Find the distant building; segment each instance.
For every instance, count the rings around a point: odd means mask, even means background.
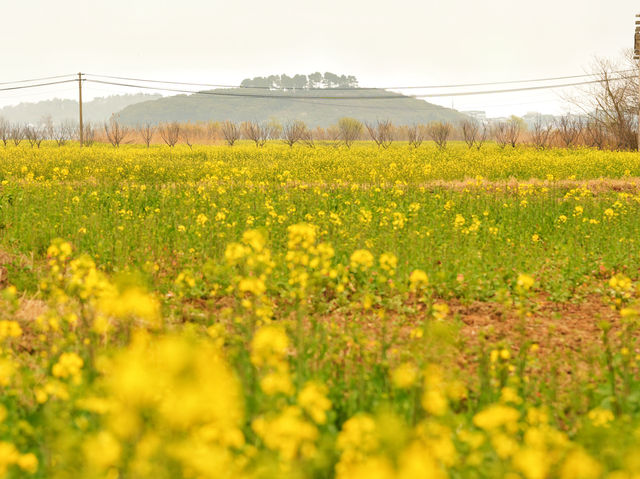
[[[462,111],[461,113],[465,114],[474,119],[479,121],[483,121],[487,119],[486,113],[485,111],[473,110],[471,111]]]
[[[544,127],[554,124],[557,118],[556,116],[548,114],[543,114],[536,112],[529,112],[522,117],[526,124],[529,129],[533,129],[537,123]]]

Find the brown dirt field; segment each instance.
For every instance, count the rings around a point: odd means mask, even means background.
[[[599,296],[589,296],[584,301],[573,303],[557,303],[540,296],[532,302],[532,313],[523,320],[513,307],[508,308],[496,302],[475,302],[464,304],[458,301],[446,301],[450,309],[449,317],[444,320],[456,325],[457,337],[453,339],[457,352],[451,351],[461,369],[472,374],[478,347],[483,343],[489,348],[502,344],[507,346],[516,354],[524,342],[537,344],[539,349],[537,356],[542,359],[542,369],[546,369],[544,358],[556,359],[555,363],[571,375],[570,364],[587,364],[595,355],[600,356],[603,350],[602,332],[597,324],[604,319],[613,325],[610,337],[613,344],[620,342],[617,333],[620,329],[618,314]],[[353,343],[342,353],[349,355],[351,350],[363,348],[372,352],[378,349],[383,332],[390,343],[389,349],[420,348],[419,340],[410,339],[411,331],[423,324],[427,314],[422,307],[413,304],[407,313],[387,312],[385,319],[380,319],[375,311],[354,314],[352,310],[330,311],[326,314],[309,316],[306,320],[307,328],[311,329],[314,320],[335,326],[336,334],[352,334],[351,326],[356,326],[358,344]],[[203,300],[189,300],[182,302],[182,311],[174,310],[173,319],[182,322],[205,317],[226,322],[231,320],[229,315],[220,315],[221,309],[233,307],[233,298],[220,298],[214,302]],[[20,321],[25,332],[21,346],[26,350],[32,350],[35,334],[31,325],[38,316],[46,311],[47,305],[43,300],[22,298],[15,318]],[[292,317],[283,320],[295,321]]]
[[[557,303],[543,300],[535,302],[535,311],[523,321],[511,310],[505,314],[501,305],[494,303],[474,303],[468,306],[450,304],[453,314],[457,315],[464,324],[461,330],[461,335],[473,345],[483,333],[487,339],[494,342],[505,340],[515,344],[521,341],[523,332],[526,339],[539,345],[542,353],[565,350],[576,352],[582,352],[602,344],[602,332],[598,326],[598,321],[605,320],[612,322],[615,331],[618,318],[618,313],[598,297],[593,296],[580,303]]]
[[[636,193],[640,192],[640,177],[628,177],[619,179],[602,178],[583,180],[549,180],[533,178],[524,180],[513,178],[502,180],[492,180],[469,178],[457,180],[434,180],[422,183],[405,186],[399,186],[400,188],[421,187],[429,191],[446,189],[454,191],[490,191],[515,192],[522,190],[547,188],[551,190],[568,190],[582,188],[586,188],[594,194],[602,194],[612,192],[619,192]],[[292,187],[297,187],[301,186],[309,188],[317,187],[335,189],[350,188],[352,184],[348,183],[340,184],[314,183],[291,181],[285,186]],[[394,188],[399,187],[391,183],[383,186],[376,184],[359,184],[359,188],[366,189],[377,187]]]
[[[516,193],[521,190],[547,188],[551,190],[567,191],[573,189],[586,188],[595,195],[613,192],[624,192],[634,194],[640,193],[640,177],[627,177],[623,178],[601,178],[581,180],[550,180],[534,178],[526,179],[511,178],[503,180],[492,180],[469,178],[453,180],[433,180],[421,183],[412,183],[408,185],[356,183],[350,182],[339,183],[309,182],[293,180],[284,184],[283,188],[317,188],[333,190],[348,189],[357,184],[359,188],[365,190],[373,188],[424,188],[428,191],[448,190],[461,192],[468,191],[483,191]],[[82,181],[56,180],[49,180],[53,183],[74,186],[85,186],[98,184],[98,178],[88,178]],[[214,185],[227,187],[246,186],[234,182],[218,181]],[[168,188],[177,188],[181,184],[175,183],[165,183],[161,186]],[[194,184],[206,186],[213,185],[210,181],[201,181]],[[33,182],[17,179],[17,183],[30,185],[34,186]],[[125,184],[130,183],[124,179],[121,183]],[[271,186],[280,187],[279,183]]]
[[[459,338],[466,346],[473,347],[484,341],[489,344],[504,342],[517,351],[520,343],[524,340],[538,345],[541,354],[561,353],[572,354],[588,353],[602,348],[602,331],[597,324],[604,319],[612,324],[611,339],[615,344],[619,325],[619,315],[601,296],[593,295],[579,302],[553,302],[541,295],[530,303],[532,311],[523,321],[518,315],[515,306],[508,309],[500,303],[477,301],[467,304],[454,300],[446,302],[451,310],[447,321],[456,320],[460,326]],[[366,337],[373,340],[381,338],[381,321],[386,322],[385,332],[401,345],[407,341],[412,330],[423,323],[426,314],[420,305],[412,313],[402,314],[390,312],[383,321],[374,312],[359,314],[348,312],[331,311],[326,314],[309,317],[308,322],[317,320],[333,324],[341,331],[347,323],[357,323]],[[196,310],[206,309],[216,318],[216,312],[225,307],[233,307],[232,298],[220,298],[214,304],[204,301],[190,302],[190,306]]]
[[[0,249],[0,288],[5,288],[8,284],[8,270],[5,265],[11,262],[12,256],[8,253]]]
[[[37,317],[46,312],[48,308],[47,303],[41,300],[35,299],[24,299],[20,301],[20,304],[15,316],[16,320],[27,324],[33,322]]]
[[[459,332],[460,338],[467,346],[477,345],[483,337],[488,344],[503,342],[512,345],[516,351],[523,339],[538,344],[542,353],[562,351],[580,353],[602,345],[602,332],[598,326],[598,321],[607,320],[613,324],[612,337],[616,334],[619,314],[599,297],[593,296],[580,303],[558,303],[541,299],[533,303],[534,311],[524,321],[519,318],[515,309],[507,310],[499,303],[478,301],[468,304],[452,301],[447,302],[451,311],[448,320],[454,318],[460,321],[461,325]],[[397,328],[399,341],[406,340],[410,331],[424,320],[424,313],[419,312],[409,315],[392,314],[386,319],[389,332]],[[355,321],[373,338],[380,335],[380,320],[375,316],[367,315],[356,318],[332,313],[320,319],[343,325],[345,321]]]

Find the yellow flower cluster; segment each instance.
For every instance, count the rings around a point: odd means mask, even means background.
[[[141,331],[135,334],[131,344],[113,358],[101,358],[103,395],[81,401],[80,406],[101,415],[102,431],[91,438],[84,448],[88,463],[98,472],[105,473],[114,467],[135,477],[164,477],[164,472],[172,468],[185,474],[190,471],[204,477],[212,477],[225,470],[225,477],[232,477],[239,472],[230,450],[242,447],[245,441],[242,431],[243,411],[239,384],[227,365],[222,354],[210,341],[193,339],[172,335],[154,339]]]
[[[233,279],[233,289],[236,293],[242,307],[247,311],[253,314],[260,321],[264,323],[269,321],[273,313],[273,308],[271,302],[266,294],[267,289],[266,282],[273,269],[274,265],[270,252],[266,247],[266,239],[260,231],[254,230],[248,230],[243,234],[241,243],[231,243],[226,247],[225,256],[228,265],[235,269],[236,273]]]
[[[303,298],[309,295],[315,288],[316,292],[325,286],[327,282],[336,278],[338,273],[332,266],[332,260],[334,256],[334,249],[329,243],[317,242],[317,226],[305,223],[299,223],[288,227],[288,244],[285,259],[290,274],[288,282],[293,288],[291,295],[298,298]]]
[[[266,325],[257,330],[251,342],[251,361],[256,367],[261,369],[264,373],[260,383],[261,388],[266,395],[273,395],[281,393],[286,395],[290,395],[295,391],[291,379],[288,360],[289,338],[282,328],[274,325]]]
[[[4,232],[0,254],[0,284],[15,282],[0,293],[0,477],[154,478],[242,479],[322,477],[384,479],[499,477],[507,479],[632,478],[638,476],[638,308],[637,271],[640,158],[636,154],[587,150],[473,149],[454,143],[446,154],[427,146],[413,152],[396,143],[385,150],[358,143],[351,148],[284,148],[272,143],[257,151],[241,143],[232,147],[161,148],[49,147],[31,150],[28,145],[0,147],[0,222]],[[592,298],[603,291],[618,315],[598,331],[603,351],[566,353],[547,317],[546,300]],[[486,327],[474,323],[487,309],[492,315]],[[535,308],[538,296],[545,296],[545,308]]]

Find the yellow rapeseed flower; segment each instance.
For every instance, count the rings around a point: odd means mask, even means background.
[[[473,418],[473,423],[480,428],[489,431],[517,422],[520,416],[519,412],[515,409],[511,407],[499,404],[494,404],[476,414]]]
[[[351,254],[350,261],[350,266],[353,270],[358,271],[365,271],[369,269],[373,266],[374,262],[374,258],[371,252],[365,249],[358,249]]]
[[[71,377],[77,382],[80,378],[80,373],[85,362],[76,353],[70,352],[72,353],[63,353],[52,367],[52,373],[54,377],[63,378]]]
[[[525,274],[519,274],[517,280],[517,286],[523,291],[528,291],[534,286],[535,282],[534,278],[532,276]]]
[[[427,274],[423,271],[418,269],[412,272],[409,277],[410,287],[411,291],[414,291],[425,288],[429,283]]]
[[[250,344],[251,354],[251,361],[255,366],[260,367],[265,365],[272,366],[278,366],[286,356],[289,345],[289,340],[287,335],[280,327],[269,325],[260,328],[255,334]]]
[[[307,382],[298,395],[298,403],[303,410],[311,417],[316,424],[326,424],[327,412],[331,407],[331,402],[327,397],[328,390],[324,385],[314,382]]]
[[[396,388],[405,389],[412,387],[416,382],[418,378],[418,370],[414,363],[406,362],[401,364],[396,368],[392,372],[392,382]]]

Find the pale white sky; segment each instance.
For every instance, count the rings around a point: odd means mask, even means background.
[[[283,73],[291,74],[321,71],[355,75],[363,86],[422,85],[511,80],[580,74],[586,72],[595,56],[615,57],[632,45],[635,15],[640,12],[638,0],[436,0],[382,2],[369,0],[322,0],[311,3],[303,0],[242,1],[196,0],[82,0],[6,1],[2,8],[3,24],[0,32],[3,48],[0,82],[83,71],[111,75],[213,83],[236,84],[246,77]],[[560,113],[566,107],[556,90],[428,100],[462,110],[475,109],[486,110],[490,115],[523,114],[529,111]],[[78,87],[68,84],[14,92],[0,92],[0,106],[57,97],[74,98]],[[88,98],[127,91],[117,87],[86,84],[85,93]]]

